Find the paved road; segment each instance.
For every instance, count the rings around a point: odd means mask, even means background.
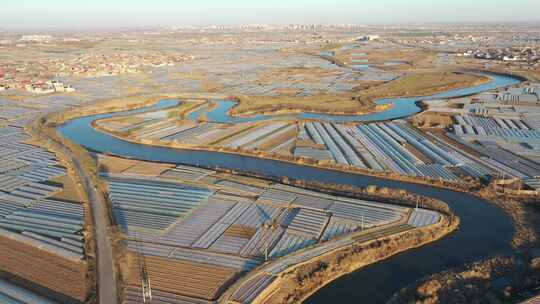
[[[94,221],[97,260],[98,290],[99,304],[117,304],[117,289],[115,267],[110,239],[108,234],[109,220],[105,201],[95,188],[88,173],[84,171],[79,160],[71,156],[74,165],[81,180],[83,186],[87,194]]]
[[[88,196],[89,204],[93,216],[94,233],[94,237],[96,244],[97,280],[98,304],[118,304],[117,291],[116,270],[112,252],[111,241],[108,234],[110,223],[104,198],[100,195],[94,186],[89,173],[84,170],[80,162],[69,150],[63,143],[55,141],[53,138],[50,138],[44,133],[39,134],[46,137],[60,150],[63,151],[66,156],[70,158],[70,161],[79,177],[83,187]]]

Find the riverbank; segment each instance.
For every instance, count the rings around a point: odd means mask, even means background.
[[[498,192],[494,188],[490,186],[478,192],[478,196],[483,198],[491,202],[506,212],[505,213],[512,218],[516,230],[512,242],[513,247],[517,250],[524,251],[530,251],[535,245],[536,247],[540,234],[540,227],[538,227],[536,222],[540,219],[540,215],[528,209],[537,205],[540,200],[540,196],[536,195],[531,195],[521,196]]]
[[[514,302],[522,300],[535,293],[540,271],[539,239],[540,231],[540,210],[538,210],[540,198],[532,196],[520,196],[498,193],[489,187],[480,191],[479,196],[487,199],[505,211],[512,219],[516,229],[512,242],[515,252],[513,256],[500,256],[479,261],[425,277],[404,288],[400,292],[395,294],[389,304],[408,303],[448,303],[452,302],[469,303],[474,301],[485,300],[491,303]]]
[[[463,181],[452,182],[436,179],[432,179],[423,177],[405,176],[399,174],[387,172],[381,172],[364,168],[342,165],[324,161],[318,161],[307,158],[296,158],[289,154],[276,153],[264,151],[256,151],[249,149],[243,150],[239,148],[222,147],[213,145],[198,145],[186,144],[175,142],[161,142],[158,140],[152,140],[136,138],[130,138],[128,134],[123,134],[110,129],[103,128],[101,131],[107,131],[106,133],[111,134],[117,138],[138,144],[145,144],[149,146],[173,148],[195,151],[208,151],[241,155],[274,160],[312,166],[319,168],[335,170],[346,172],[353,172],[366,175],[386,178],[399,181],[412,182],[419,184],[425,184],[434,185],[451,189],[460,189],[460,191],[468,191],[478,189],[483,185],[478,181],[469,180]],[[497,87],[509,83],[496,78],[494,81]],[[454,92],[459,95],[462,94],[473,94],[469,91],[465,92]],[[402,103],[395,102],[396,106],[400,106]],[[233,103],[229,101],[229,105],[225,109],[229,107]],[[421,109],[416,104],[414,108]],[[96,128],[96,122],[92,125]]]
[[[220,300],[220,303],[227,303],[235,293],[249,285],[251,280],[274,269],[278,264],[283,263],[282,259],[294,259],[296,264],[284,268],[277,276],[273,283],[258,292],[258,295],[252,303],[269,304],[300,303],[317,291],[336,279],[355,271],[365,266],[385,259],[396,254],[436,241],[453,232],[459,227],[460,219],[452,213],[448,205],[442,201],[414,194],[398,189],[379,188],[374,186],[365,188],[343,185],[336,185],[303,180],[275,177],[270,180],[292,186],[299,187],[332,195],[343,196],[358,199],[376,201],[389,204],[395,204],[412,208],[418,207],[438,212],[441,216],[439,221],[433,225],[417,228],[407,225],[407,218],[390,226],[379,227],[356,232],[350,235],[343,236],[323,244],[332,247],[331,243],[344,244],[322,254],[318,254],[313,259],[304,260],[293,256],[309,256],[309,250],[317,250],[318,246],[269,263],[254,271],[233,285]],[[239,173],[225,170],[226,173],[235,174]],[[258,177],[250,173],[246,175],[250,177]]]
[[[184,144],[176,142],[171,142],[167,143],[160,141],[144,139],[136,139],[128,137],[123,134],[99,125],[98,120],[91,123],[92,127],[101,132],[121,140],[132,143],[157,147],[172,148],[181,150],[217,152],[270,160],[312,167],[316,168],[370,176],[383,178],[398,181],[409,182],[418,184],[429,185],[462,192],[469,192],[477,190],[481,188],[481,183],[478,181],[455,182],[439,179],[432,179],[428,177],[401,175],[387,171],[377,171],[335,163],[323,162],[308,158],[297,158],[276,153],[264,151],[258,151],[216,146],[200,146]]]
[[[278,279],[252,303],[269,304],[290,304],[303,302],[314,293],[336,279],[353,272],[367,265],[384,260],[393,255],[436,241],[455,230],[459,225],[459,219],[452,216],[443,216],[437,224],[400,233],[385,237],[379,238],[362,243],[356,243],[321,256],[306,263],[297,266],[280,275]]]
[[[418,204],[419,208],[435,210],[448,210],[448,206],[430,198],[413,194],[403,190],[373,187],[364,188],[333,184],[319,183],[311,181],[275,177],[271,178],[263,177],[264,181],[253,175],[240,173],[235,171],[219,170],[217,174],[212,173],[212,175],[207,177],[208,180],[233,180],[242,184],[256,187],[262,184],[269,185],[277,183],[308,189],[338,197],[343,197],[367,200],[390,204],[396,204],[413,208]],[[398,225],[396,224],[380,227],[376,229],[368,229],[356,233],[352,236],[347,235],[309,248],[305,251],[301,250],[292,254],[266,264],[252,275],[264,273],[267,268],[277,264],[284,263],[282,259],[289,260],[296,260],[295,255],[304,256],[311,250],[319,250],[320,246],[331,246],[335,242],[339,245],[344,238],[354,237],[357,239],[367,237],[380,240],[383,237],[370,237],[380,233],[384,230],[390,233],[394,230],[386,230],[397,226],[401,226],[407,222],[409,215],[407,212]],[[114,171],[120,174],[125,170],[131,172],[134,167],[142,166],[146,162],[136,161],[125,161],[118,158],[114,158],[107,162],[120,171]],[[110,170],[109,165],[100,167],[105,170]],[[148,166],[159,167],[156,165],[148,162]],[[141,172],[141,167],[134,172]],[[152,178],[152,180],[159,180],[159,178]],[[408,230],[415,228],[408,226]],[[246,276],[250,277],[251,273]]]
[[[538,258],[526,261],[519,257],[505,257],[501,256],[477,262],[461,267],[448,270],[422,279],[397,293],[387,304],[412,303],[434,304],[439,303],[481,303],[517,303],[537,293],[538,272],[540,271],[540,259]]]
[[[307,106],[305,107],[300,107],[296,105],[284,104],[277,107],[271,105],[265,108],[261,108],[256,110],[248,110],[241,112],[237,112],[236,107],[231,108],[228,112],[229,115],[233,117],[246,118],[251,118],[258,115],[273,116],[279,116],[292,115],[305,113],[316,114],[341,115],[362,115],[373,114],[388,110],[392,108],[393,104],[381,104],[379,105],[375,104],[362,110],[352,110],[348,111],[340,110],[319,109],[315,110]],[[237,104],[243,102],[241,97],[236,100]]]
[[[314,96],[298,97],[292,97],[282,96],[278,97],[258,96],[237,96],[236,103],[229,111],[229,115],[236,117],[250,117],[258,115],[296,114],[300,112],[309,113],[339,115],[366,115],[388,110],[387,105],[378,103],[379,100],[394,98],[421,98],[452,90],[468,88],[482,85],[490,82],[491,78],[486,76],[455,71],[441,72],[411,73],[392,81],[363,90],[355,94],[346,94],[342,96],[327,95],[323,94]]]
[[[306,166],[321,169],[331,170],[362,175],[384,178],[397,181],[428,185],[471,194],[479,196],[478,192],[481,188],[481,184],[477,182],[457,183],[409,176],[405,176],[384,172],[376,172],[359,168],[327,163],[323,164],[307,159],[297,159],[285,157],[281,155],[273,154],[262,152],[245,151],[237,149],[231,149],[219,147],[201,147],[178,144],[179,143],[167,144],[146,140],[139,141],[137,140],[126,138],[120,134],[112,134],[106,129],[106,133],[121,140],[133,143],[159,147],[172,148],[193,151],[206,151],[232,154],[256,158],[273,160],[288,163]],[[97,123],[93,120],[92,124],[95,128]],[[512,216],[512,211],[506,210]],[[120,107],[116,110],[122,110]],[[522,228],[517,231],[523,231]]]
[[[516,233],[514,237],[513,243],[520,242],[519,240],[528,237],[527,228],[520,224],[519,216],[523,214],[518,205],[511,204],[509,200],[508,201],[509,195],[499,194],[502,196],[497,199],[494,197],[496,193],[491,189],[487,189],[483,192],[474,191],[470,193],[476,196],[486,198],[492,203],[500,207],[509,215],[511,216],[514,222],[516,229]],[[317,185],[313,185],[314,189],[321,189]],[[238,171],[234,173],[239,173]]]
[[[75,140],[82,138],[81,143],[102,152],[109,151],[113,154],[121,155],[137,159],[156,160],[171,163],[188,164],[207,167],[240,168],[245,171],[265,173],[263,175],[288,176],[299,176],[341,184],[364,184],[391,185],[391,187],[408,189],[442,199],[448,198],[457,209],[460,215],[466,216],[467,233],[461,232],[451,238],[447,238],[423,249],[418,249],[411,253],[406,253],[392,257],[392,261],[409,264],[410,256],[424,255],[425,266],[420,273],[434,273],[463,262],[471,262],[471,256],[476,260],[495,253],[507,252],[507,245],[511,240],[512,228],[509,220],[503,216],[498,208],[488,207],[486,202],[471,196],[451,192],[423,186],[416,186],[407,182],[392,182],[388,179],[375,178],[371,179],[361,174],[351,174],[345,170],[338,172],[334,170],[322,170],[311,166],[289,166],[284,163],[262,160],[251,157],[235,157],[231,154],[194,151],[190,152],[178,149],[152,148],[146,145],[135,145],[106,136],[90,127],[91,118],[85,118],[73,123],[69,123],[61,130],[67,137]],[[370,286],[376,286],[384,298],[418,278],[418,273],[413,274],[395,269],[391,269],[393,274],[397,271],[398,280],[391,282],[383,282],[377,278],[364,278],[371,270],[363,271],[353,274],[354,278],[359,278]],[[360,287],[351,296],[356,298],[379,299],[379,295],[374,295],[368,288]],[[429,248],[441,248],[446,248],[445,252],[439,252],[438,255],[448,256],[448,260],[433,260],[422,253],[434,251]],[[467,240],[472,237],[476,239],[475,243],[465,252],[453,252],[454,247],[469,244]],[[377,269],[384,272],[388,270],[387,263],[377,263],[367,269]],[[318,293],[313,297],[319,300],[309,300],[310,303],[322,303],[320,299],[325,297]],[[77,137],[85,127],[90,131],[82,133],[85,137]],[[491,239],[495,228],[497,232],[497,238]],[[480,220],[476,218],[475,214],[481,214]],[[489,221],[489,225],[481,224],[485,221]],[[110,144],[101,145],[109,140]],[[480,248],[477,244],[483,244]]]
[[[172,143],[168,144],[156,142],[151,140],[138,140],[131,138],[127,138],[120,135],[105,131],[108,134],[118,139],[137,144],[141,144],[150,146],[172,148],[181,150],[202,151],[225,153],[264,159],[272,160],[317,168],[344,172],[384,178],[399,181],[409,182],[440,187],[453,190],[466,192],[480,187],[480,183],[460,183],[443,180],[432,179],[425,177],[399,175],[391,172],[379,171],[374,171],[345,165],[328,163],[319,163],[315,160],[304,158],[291,158],[278,154],[261,151],[244,150],[224,147],[202,146],[196,146],[177,143]],[[96,129],[100,131],[100,127],[93,124]]]
[[[120,134],[116,134],[106,131],[106,133],[119,139],[137,144],[193,151],[206,151],[224,153],[256,158],[273,160],[288,163],[322,169],[382,178],[403,182],[428,185],[471,194],[480,197],[484,198],[502,208],[507,214],[513,218],[516,229],[516,235],[514,238],[514,243],[519,243],[530,236],[528,229],[522,225],[519,216],[522,213],[517,204],[510,204],[503,198],[510,198],[510,195],[497,194],[503,197],[495,200],[494,194],[498,193],[492,189],[482,192],[483,186],[477,181],[471,181],[459,183],[440,180],[434,180],[421,177],[407,176],[403,176],[387,172],[378,172],[336,164],[326,163],[321,163],[308,159],[297,159],[285,157],[281,155],[268,153],[259,151],[258,152],[209,146],[193,146],[178,144],[179,143],[166,144],[149,140],[137,140],[125,137]],[[93,126],[99,129],[94,120]],[[531,196],[521,196],[523,198],[528,198]],[[519,198],[520,196],[513,196]]]

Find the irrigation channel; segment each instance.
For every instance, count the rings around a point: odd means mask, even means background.
[[[508,255],[513,253],[510,243],[514,230],[511,219],[493,204],[468,194],[422,185],[323,169],[270,160],[224,153],[203,151],[194,151],[144,145],[127,142],[96,130],[90,125],[94,120],[146,111],[157,110],[175,105],[178,101],[164,100],[151,106],[141,109],[115,113],[101,114],[78,118],[65,123],[58,130],[67,138],[91,150],[135,159],[209,167],[218,167],[252,172],[268,176],[287,176],[292,178],[338,184],[349,184],[362,187],[373,185],[381,187],[400,188],[408,191],[442,200],[450,205],[454,213],[461,218],[461,225],[459,230],[434,243],[396,255],[388,259],[360,269],[329,284],[310,297],[305,303],[311,304],[328,303],[335,301],[342,303],[384,303],[396,292],[424,276],[492,256],[501,254]],[[513,85],[520,81],[507,76],[494,75],[491,83],[476,87],[453,91],[429,97],[434,98],[453,97],[478,93],[499,87]],[[396,106],[390,110],[393,114],[376,113],[380,119],[390,119],[403,117],[420,111],[412,107],[418,99],[392,99]],[[366,116],[356,117],[355,121],[362,121]],[[324,119],[327,115],[316,117]],[[374,117],[367,115],[369,121]]]

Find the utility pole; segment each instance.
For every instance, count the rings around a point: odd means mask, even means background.
[[[138,243],[137,241],[139,264],[139,272],[141,280],[141,284],[142,294],[143,303],[151,303],[152,301],[152,294],[149,274],[148,273],[146,265],[145,260],[144,254],[141,249],[142,239],[139,239]]]
[[[273,231],[277,230],[278,226],[276,219],[271,219],[270,221],[265,223],[264,225],[268,230]],[[270,242],[267,240],[265,244],[265,261],[268,261],[269,259],[269,248]]]
[[[151,289],[150,280],[144,260],[141,266],[142,267],[141,272],[141,279],[142,289],[143,299],[143,303],[151,303],[152,301],[152,293]]]

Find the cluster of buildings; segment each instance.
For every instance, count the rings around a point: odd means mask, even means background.
[[[0,91],[6,91],[10,89],[22,89],[34,94],[67,93],[73,92],[76,90],[69,85],[53,79],[58,75],[54,72],[56,66],[53,62],[49,67],[42,60],[34,63],[22,63],[11,65],[0,65]]]
[[[499,49],[501,48],[483,50],[485,49],[470,49],[458,52],[456,56],[471,57],[477,58],[479,59],[494,60],[510,62],[518,62],[537,63],[540,59],[540,49],[531,47],[516,47],[514,48],[507,48]]]
[[[355,24],[288,24],[284,25],[268,24],[239,24],[235,25],[215,24],[214,25],[202,26],[175,26],[171,27],[172,31],[192,32],[221,31],[279,31],[283,30],[288,31],[316,31],[339,30],[353,30],[365,31],[366,27],[365,25]]]
[[[360,42],[364,42],[371,41],[379,40],[381,37],[378,35],[366,35],[364,36],[358,37],[356,40]]]
[[[395,38],[396,42],[402,44],[414,46],[419,45],[426,47],[433,47],[474,46],[483,46],[487,45],[492,42],[494,38],[486,36],[480,35],[449,35],[445,33],[435,34],[431,34],[428,36],[415,36],[414,33],[406,34],[408,33],[403,33],[403,37]]]
[[[23,35],[20,39],[21,42],[32,42],[45,43],[50,41],[54,39],[53,38],[51,35]]]
[[[318,31],[338,29],[343,30],[343,29],[352,30],[365,30],[365,26],[354,24],[291,24],[281,27],[285,30],[300,31]]]
[[[64,75],[72,75],[88,77],[94,77],[107,76],[130,73],[139,73],[144,67],[155,68],[166,66],[172,66],[178,63],[193,60],[195,56],[186,54],[168,54],[152,52],[137,53],[125,52],[116,52],[111,54],[97,53],[89,53],[81,55],[64,63],[62,68],[58,72]]]
[[[4,91],[10,89],[26,89],[30,91],[29,87],[44,87],[47,81],[55,78],[58,65],[57,60],[39,60],[32,62],[22,62],[22,61],[6,63],[0,63],[0,91]]]
[[[345,35],[341,35],[329,33],[309,33],[298,31],[289,31],[274,35],[262,35],[257,32],[245,30],[239,30],[243,35],[216,35],[212,36],[194,35],[187,35],[178,40],[178,44],[217,45],[228,45],[239,46],[244,45],[271,46],[275,48],[285,48],[298,45],[313,45],[322,44],[345,43],[354,43],[359,37],[351,34]]]
[[[28,92],[36,94],[40,94],[63,93],[67,93],[74,92],[75,88],[71,87],[71,86],[59,81],[53,80],[52,81],[42,82],[38,82],[32,83],[25,85],[25,88]]]
[[[142,53],[120,52],[106,54],[88,53],[69,58],[46,58],[29,61],[13,61],[4,63],[0,62],[0,91],[4,91],[8,89],[24,89],[30,92],[43,94],[57,92],[71,92],[75,89],[69,86],[59,82],[50,80],[60,77],[76,76],[85,77],[96,77],[116,75],[121,74],[142,72],[146,68],[154,68],[175,65],[176,63],[188,61],[194,59],[193,55],[177,54],[165,54],[157,52],[153,53],[148,52]]]

